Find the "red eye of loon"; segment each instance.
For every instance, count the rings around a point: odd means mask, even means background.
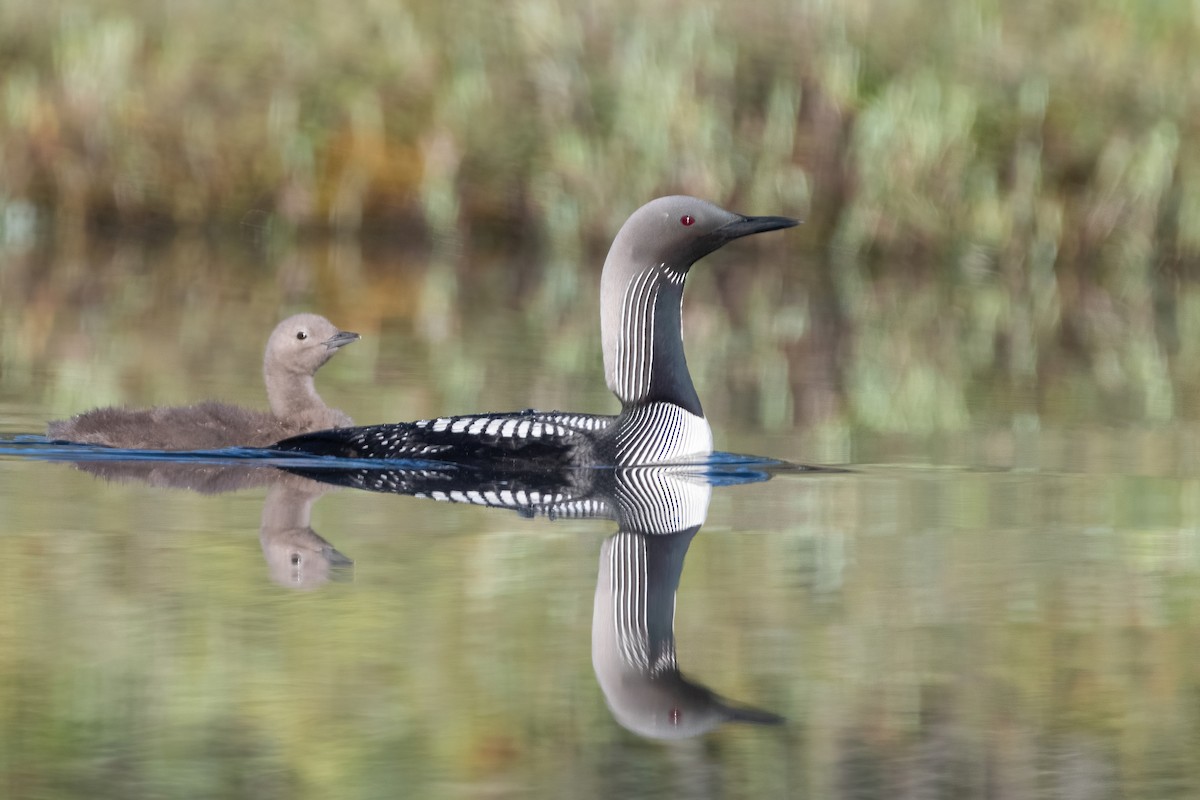
[[[668,713],[669,723],[673,725],[678,725],[681,723],[683,714],[682,710],[677,707],[672,707]]]
[[[693,216],[685,214],[680,219],[681,224],[685,226],[690,226],[694,224],[695,220]]]

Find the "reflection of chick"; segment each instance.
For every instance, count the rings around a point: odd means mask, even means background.
[[[338,576],[335,570],[350,566],[354,563],[338,551],[310,527],[311,506],[329,487],[307,481],[297,482],[282,481],[270,487],[263,507],[260,541],[271,579],[282,586],[289,588],[313,589]]]
[[[192,450],[240,446],[265,446],[288,436],[352,424],[352,420],[341,411],[327,407],[315,390],[312,376],[343,346],[359,339],[359,334],[340,331],[322,316],[302,313],[282,321],[269,337],[264,356],[263,373],[271,412],[265,412],[212,401],[181,407],[157,407],[148,409],[98,408],[65,420],[51,421],[46,434],[53,439],[131,449]]]
[[[144,460],[105,460],[75,462],[76,468],[107,480],[122,483],[140,483],[160,488],[183,489],[209,495],[255,488],[268,487],[261,518],[260,542],[271,579],[286,588],[313,589],[329,580],[341,577],[340,569],[354,564],[309,527],[313,502],[334,487],[262,465],[194,463],[188,461]]]

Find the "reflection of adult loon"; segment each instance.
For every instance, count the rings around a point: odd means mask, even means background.
[[[728,721],[776,725],[784,720],[772,713],[731,703],[704,686],[683,677],[676,663],[674,628],[676,594],[687,549],[704,520],[711,486],[703,477],[679,475],[662,468],[618,471],[617,514],[621,529],[603,543],[594,602],[592,633],[592,659],[596,677],[609,707],[619,724],[646,737],[675,739],[698,735]]]
[[[621,530],[603,543],[594,604],[592,634],[592,659],[596,676],[611,712],[622,726],[643,736],[658,738],[683,738],[697,735],[728,721],[776,725],[784,720],[773,713],[734,704],[681,674],[676,662],[674,624],[676,593],[686,552],[698,527],[666,535],[649,535]]]
[[[270,408],[270,413],[212,401],[186,406],[137,409],[107,407],[90,410],[70,419],[49,422],[47,436],[52,439],[130,449],[181,450],[216,449],[237,446],[266,446],[283,437],[343,425],[352,425],[351,419],[341,411],[328,407],[315,391],[313,376],[342,347],[359,339],[358,333],[340,331],[324,317],[314,314],[298,314],[281,321],[268,338],[263,361],[263,375]]]
[[[275,449],[359,458],[413,458],[472,463],[536,462],[549,465],[613,464],[622,465],[670,463],[705,457],[712,451],[712,435],[686,365],[681,335],[681,306],[684,281],[692,263],[730,241],[751,234],[793,226],[798,221],[782,217],[745,217],[692,197],[672,196],[657,199],[636,210],[617,234],[604,265],[601,283],[601,314],[604,363],[607,383],[623,405],[619,416],[607,416],[535,411],[465,416],[310,433],[277,443]]]
[[[592,657],[596,677],[613,715],[621,725],[640,735],[657,738],[684,738],[705,732],[725,722],[776,724],[783,719],[771,713],[737,705],[681,675],[676,662],[674,631],[675,596],[688,547],[706,518],[714,478],[683,465],[606,469],[499,471],[493,473],[450,466],[440,469],[325,469],[307,466],[288,466],[283,469],[330,483],[369,490],[511,509],[529,516],[543,515],[555,518],[600,518],[617,520],[618,531],[603,543],[592,623]],[[762,481],[770,474],[748,469],[719,475],[723,484]]]

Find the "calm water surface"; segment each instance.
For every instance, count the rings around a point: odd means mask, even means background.
[[[1060,353],[1062,381],[1042,377],[1033,396],[987,376],[957,383],[942,342],[903,328],[890,341],[858,326],[809,342],[820,309],[802,272],[766,271],[770,294],[730,300],[719,276],[690,288],[685,343],[720,449],[847,467],[846,473],[775,472],[750,482],[683,475],[597,480],[596,495],[665,504],[675,516],[556,519],[317,483],[258,463],[122,463],[38,443],[44,420],[103,403],[180,403],[211,396],[262,406],[257,360],[267,331],[288,312],[313,309],[367,338],[340,354],[317,378],[324,397],[363,423],[522,406],[612,411],[601,374],[592,270],[566,276],[530,302],[516,302],[503,263],[479,267],[482,286],[464,290],[459,269],[415,258],[333,250],[254,259],[186,249],[160,253],[115,248],[68,257],[11,256],[2,262],[0,318],[0,794],[15,797],[1062,797],[1192,797],[1200,794],[1200,541],[1200,428],[1179,413],[1151,422],[1110,406],[1103,382]],[[892,393],[899,417],[882,417],[872,385]],[[911,354],[906,369],[891,365],[896,347]]]

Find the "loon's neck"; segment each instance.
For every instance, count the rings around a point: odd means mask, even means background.
[[[625,409],[658,402],[673,404],[698,417],[703,417],[703,411],[686,363],[681,333],[682,315],[682,298],[686,269],[679,269],[666,264],[657,264],[630,273],[606,268],[602,278],[602,337],[607,385],[621,401]]]

